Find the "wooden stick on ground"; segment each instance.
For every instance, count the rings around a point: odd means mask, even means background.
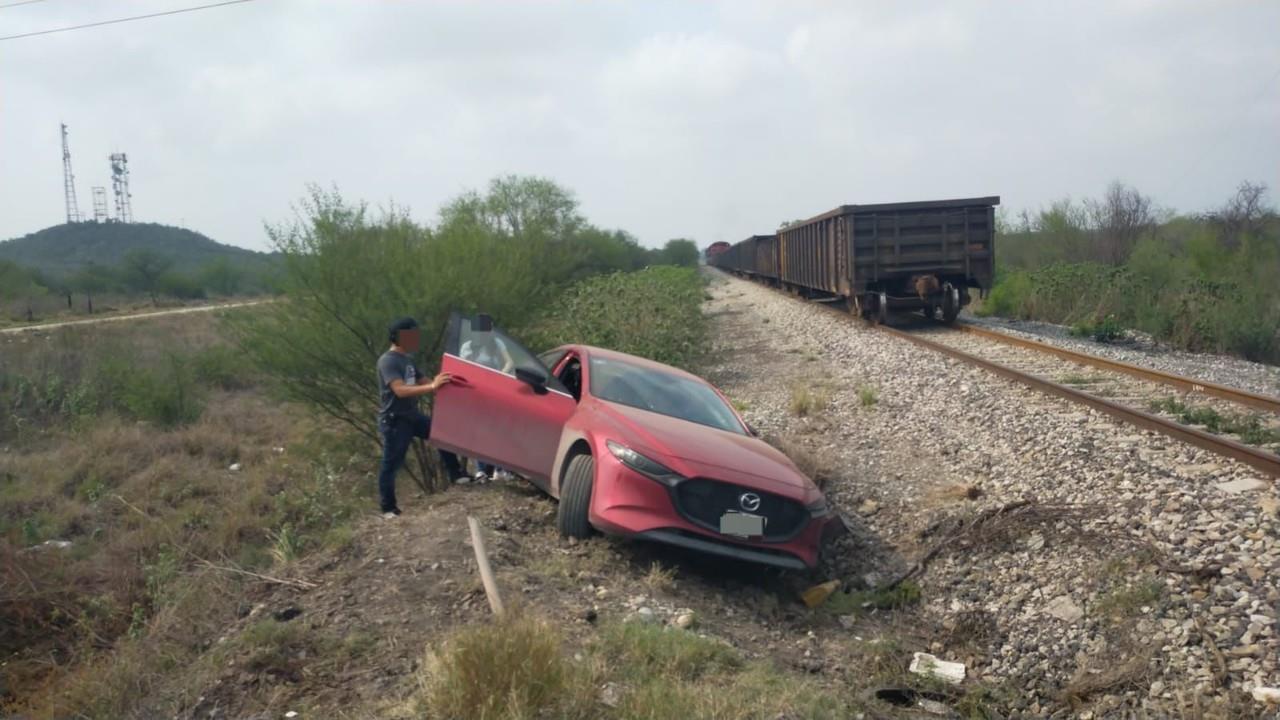
[[[242,575],[274,583],[292,586],[303,589],[311,589],[319,586],[315,583],[306,580],[278,578],[245,570],[236,567],[217,565],[205,559],[192,555],[204,566],[210,569]]]
[[[481,579],[490,607],[496,616],[503,617],[505,612],[491,568],[478,520],[471,516],[467,517],[473,546]]]

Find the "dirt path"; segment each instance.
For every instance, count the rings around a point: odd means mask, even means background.
[[[271,302],[273,300],[254,300],[249,301],[219,304],[194,307],[188,307],[129,314],[29,325],[7,328],[0,328],[0,334],[13,334],[31,331],[39,331],[50,330],[69,326],[128,320],[151,318],[162,316],[219,310],[251,306]]]

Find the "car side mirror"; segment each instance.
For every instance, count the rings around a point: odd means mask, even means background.
[[[515,369],[515,375],[517,379],[531,386],[533,390],[536,394],[545,394],[548,392],[547,387],[548,377],[540,371],[521,367]]]
[[[471,327],[472,332],[491,332],[493,329],[493,324],[492,317],[488,314],[481,313],[472,318]]]

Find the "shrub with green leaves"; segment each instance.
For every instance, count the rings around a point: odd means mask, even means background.
[[[705,344],[707,324],[700,310],[704,291],[702,279],[693,268],[658,266],[630,273],[619,273],[591,278],[572,287],[557,300],[547,318],[528,333],[529,342],[541,350],[565,343],[579,343],[608,348],[677,366],[689,367],[697,361]]]

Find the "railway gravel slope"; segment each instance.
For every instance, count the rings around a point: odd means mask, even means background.
[[[827,492],[866,528],[854,538],[881,537],[887,547],[846,546],[835,564],[854,583],[876,585],[910,561],[934,551],[921,576],[923,625],[938,628],[930,649],[966,662],[974,676],[1009,693],[1012,706],[1029,715],[1121,716],[1138,710],[1160,717],[1205,711],[1212,717],[1263,712],[1246,695],[1255,687],[1280,685],[1280,643],[1275,626],[1280,600],[1280,499],[1272,482],[1246,466],[1132,427],[912,345],[763,287],[719,274],[708,307],[714,318],[722,362],[711,374],[763,434],[794,434],[796,397],[811,391],[830,400],[803,421],[820,427],[801,442],[838,466]]]

